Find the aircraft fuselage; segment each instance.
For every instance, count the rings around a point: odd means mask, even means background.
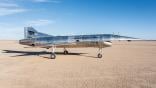
[[[57,47],[65,47],[69,48],[82,47],[99,47],[103,48],[104,47],[108,47],[112,45],[112,43],[110,41],[111,36],[104,34],[98,34],[96,35],[85,35],[69,36],[57,36],[45,37],[31,38],[20,40],[20,44],[39,47],[43,47],[42,46],[46,48],[47,47],[51,47],[53,45],[57,45]]]

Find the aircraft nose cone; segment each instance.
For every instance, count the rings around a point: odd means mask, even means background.
[[[112,47],[112,42],[108,41],[104,42],[105,45],[110,47],[111,45]]]

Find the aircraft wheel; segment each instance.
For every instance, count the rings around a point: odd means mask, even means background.
[[[50,59],[55,59],[56,57],[56,56],[53,52],[50,56]]]
[[[102,54],[98,54],[98,58],[102,58]]]
[[[68,51],[64,51],[64,55],[67,55],[68,53]]]

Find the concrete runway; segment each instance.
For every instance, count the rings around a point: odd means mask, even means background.
[[[113,42],[113,47],[103,49],[103,58],[101,59],[96,58],[98,49],[94,48],[88,48],[68,49],[71,55],[63,55],[63,49],[57,49],[57,59],[48,59],[50,55],[48,53],[46,49],[36,48],[26,48],[26,46],[19,45],[17,41],[0,41],[0,88],[156,88],[156,42],[152,41],[147,41],[117,42]]]

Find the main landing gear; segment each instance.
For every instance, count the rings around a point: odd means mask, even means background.
[[[52,49],[52,51],[50,57],[50,59],[55,59],[56,58],[55,49],[56,48],[53,44]],[[98,58],[102,58],[103,57],[102,54],[102,48],[99,48],[99,52],[97,56]],[[66,49],[65,47],[64,50],[64,55],[70,54],[69,53]]]
[[[65,47],[64,49],[64,55],[70,54],[69,53]]]
[[[51,53],[50,58],[51,59],[55,59],[56,58],[56,54],[55,53]]]
[[[56,46],[54,44],[52,47],[52,51],[50,57],[50,59],[55,59],[56,57],[55,50]],[[69,53],[65,47],[64,49],[64,55],[70,54]]]
[[[102,48],[99,48],[99,52],[97,56],[98,58],[102,58],[103,57],[102,54]]]
[[[55,59],[56,58],[55,49],[56,48],[53,44],[52,49],[52,51],[50,57],[50,59]]]

